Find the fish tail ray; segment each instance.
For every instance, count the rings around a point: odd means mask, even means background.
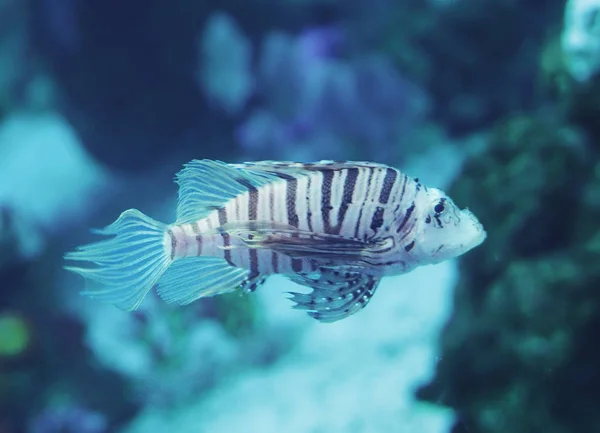
[[[86,281],[86,288],[81,294],[103,302],[110,303],[122,309],[130,311],[137,309],[145,297],[167,269],[172,262],[164,242],[166,225],[154,220],[133,208],[122,213],[116,221],[102,230],[96,230],[95,233],[112,237],[107,239],[79,247],[74,251],[65,254],[65,260],[81,262],[81,265],[64,266],[65,269],[83,276]]]

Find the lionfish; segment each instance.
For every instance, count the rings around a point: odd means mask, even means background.
[[[83,246],[65,256],[67,260],[88,262],[79,266],[64,267],[86,278],[85,295],[130,311],[135,310],[153,287],[165,302],[184,305],[201,298],[234,291],[253,292],[272,274],[282,274],[294,282],[313,289],[310,293],[289,292],[296,308],[306,310],[310,316],[322,322],[334,322],[354,314],[366,306],[384,276],[403,274],[423,265],[433,264],[459,256],[482,243],[487,235],[478,219],[467,209],[461,211],[441,189],[429,188],[395,168],[370,162],[324,161],[309,163],[265,161],[232,164],[211,160],[192,160],[175,176],[179,187],[176,221],[171,224],[160,223],[134,209],[123,212],[117,220],[99,233],[110,238]]]

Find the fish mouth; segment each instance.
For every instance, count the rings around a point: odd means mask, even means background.
[[[471,235],[470,237],[470,241],[465,243],[465,251],[470,250],[482,244],[487,237],[487,233],[482,225],[477,218],[472,212],[467,209],[462,211],[464,216],[469,219],[471,230],[469,230]]]

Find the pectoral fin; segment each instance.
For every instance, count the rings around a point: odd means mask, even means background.
[[[309,258],[317,260],[324,260],[333,263],[341,261],[345,262],[360,261],[366,251],[374,247],[371,243],[352,238],[348,238],[338,235],[317,233],[282,224],[266,222],[236,222],[222,226],[219,231],[240,239],[248,248],[269,249],[293,258]]]
[[[325,279],[313,279],[312,292],[307,294],[290,292],[292,301],[296,302],[294,308],[306,310],[310,316],[322,322],[329,323],[337,321],[356,313],[367,305],[376,290],[379,280],[372,276],[353,272],[347,274],[347,277],[340,281],[331,284]],[[310,277],[305,277],[304,284],[311,284]],[[296,277],[295,281],[300,282]]]

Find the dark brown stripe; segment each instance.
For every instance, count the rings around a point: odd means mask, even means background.
[[[230,264],[232,264],[231,259],[231,252],[228,248],[230,245],[230,237],[227,233],[222,233],[221,235],[223,239],[224,253],[224,259]],[[222,228],[227,222],[227,212],[224,206],[218,209],[218,216],[219,224]]]
[[[192,222],[191,225],[192,231],[195,233],[199,233],[199,226],[197,222]]]
[[[199,257],[202,253],[202,244],[203,242],[202,235],[198,235],[196,236],[197,246],[197,254]]]
[[[299,225],[299,219],[298,215],[296,211],[297,189],[297,179],[293,177],[287,180],[286,191],[286,205],[288,224],[292,226],[297,228]]]
[[[382,204],[387,204],[389,200],[391,192],[396,180],[398,174],[396,170],[391,168],[386,169],[386,174],[384,178],[382,188],[379,197],[379,202]]]
[[[344,184],[342,202],[344,204],[348,204],[352,203],[353,196],[357,180],[359,173],[359,168],[350,168],[346,170],[347,175]]]
[[[415,203],[413,202],[409,208],[407,210],[403,219],[401,223],[398,227],[396,231],[397,233],[401,232],[408,221],[411,215],[415,208]]]
[[[275,191],[272,185],[270,189],[269,187],[269,216],[271,221],[274,221],[275,212]]]
[[[292,270],[297,273],[302,272],[302,259],[294,258],[291,261]]]
[[[289,181],[293,179],[295,179],[295,177],[286,173],[282,172],[272,172],[274,175],[281,179],[283,179],[287,181]]]
[[[405,251],[408,252],[412,250],[415,245],[415,241],[414,240],[412,241],[404,247]]]
[[[332,232],[331,227],[330,216],[330,212],[333,208],[331,204],[331,193],[332,183],[334,175],[334,171],[330,170],[322,170],[323,179],[322,183],[321,194],[321,213],[323,225],[323,232],[329,234]]]
[[[308,176],[307,179],[306,198],[307,218],[307,222],[308,230],[311,231],[313,230],[312,225],[312,218],[313,214],[312,213],[310,204],[311,190],[311,184],[312,176]]]
[[[272,251],[271,253],[272,255],[271,260],[272,272],[274,273],[278,273],[279,270],[278,255],[276,252]]]
[[[373,231],[377,232],[379,228],[383,225],[384,221],[383,217],[384,215],[384,208],[382,207],[377,207],[374,213],[373,214],[371,222],[370,227]]]
[[[366,168],[369,170],[369,174],[365,187],[365,198],[361,206],[356,224],[354,233],[354,237],[357,238],[359,237],[359,234],[362,217],[364,206],[366,203],[368,196],[370,184],[371,184],[375,169],[371,167]]]
[[[344,182],[343,191],[342,201],[338,215],[338,219],[336,228],[334,229],[335,234],[340,234],[348,207],[352,202],[352,200],[359,172],[359,168],[350,168],[346,170],[346,177]]]
[[[249,262],[250,274],[249,278],[253,278],[259,275],[258,262],[258,253],[257,249],[253,248],[252,247],[249,251]]]
[[[245,179],[239,179],[238,182],[244,186],[248,191],[249,195],[248,204],[248,221],[254,221],[257,219],[258,203],[258,198],[259,196],[257,187],[252,184],[252,183]]]
[[[402,203],[402,202],[405,192],[408,179],[409,179],[407,175],[404,175],[404,180],[400,196],[399,202]]]
[[[402,236],[397,241],[402,242],[408,238],[412,233],[412,232],[416,225],[415,220],[413,220],[405,226]]]
[[[170,229],[168,230],[167,231],[167,235],[168,234],[171,240],[171,248],[172,248],[170,257],[172,261],[173,260],[175,256],[175,253],[177,245],[177,240],[172,230]]]

